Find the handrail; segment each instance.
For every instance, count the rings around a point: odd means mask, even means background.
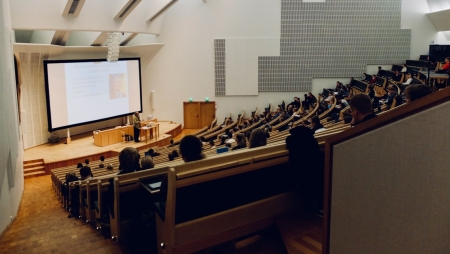
[[[330,209],[331,205],[332,189],[333,155],[333,147],[336,145],[357,137],[403,119],[431,108],[435,107],[444,103],[450,101],[450,88],[446,88],[398,108],[397,107],[384,114],[380,114],[379,116],[340,133],[333,135],[326,139],[325,144],[325,160],[324,197],[323,246],[324,253],[329,253],[330,247],[330,227],[331,223],[330,219],[331,213]]]

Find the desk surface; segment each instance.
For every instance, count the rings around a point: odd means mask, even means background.
[[[449,78],[449,75],[445,73],[435,73],[434,71],[430,71],[430,78],[434,78],[447,79]],[[421,73],[428,77],[428,72],[424,71],[420,71],[420,73]]]

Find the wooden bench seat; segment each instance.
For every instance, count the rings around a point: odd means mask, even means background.
[[[300,205],[301,201],[295,191],[292,190],[293,185],[289,185],[289,170],[286,166],[288,159],[288,152],[284,144],[269,146],[252,149],[243,149],[236,152],[181,165],[168,169],[168,185],[165,209],[160,209],[165,206],[158,204],[154,206],[159,209],[156,218],[159,253],[192,253],[251,233],[272,225],[276,217]]]

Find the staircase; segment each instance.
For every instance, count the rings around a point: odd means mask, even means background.
[[[36,160],[24,161],[24,178],[28,178],[33,177],[45,175],[45,168],[43,159],[38,159]]]

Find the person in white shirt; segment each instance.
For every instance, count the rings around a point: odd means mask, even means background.
[[[401,84],[404,85],[410,85],[412,83],[413,79],[411,74],[409,72],[406,77],[407,79],[407,81]]]
[[[407,71],[407,69],[406,64],[403,64],[402,67],[403,67],[401,71],[402,73],[406,73]]]

